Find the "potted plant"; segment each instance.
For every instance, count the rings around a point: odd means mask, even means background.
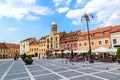
[[[64,53],[62,51],[61,56],[61,58],[64,58]]]
[[[24,61],[27,56],[25,52],[21,57],[23,61]]]
[[[32,64],[33,60],[31,56],[27,56],[24,60],[25,63],[28,64]]]
[[[120,62],[120,47],[118,47],[117,50],[117,60],[119,64]]]

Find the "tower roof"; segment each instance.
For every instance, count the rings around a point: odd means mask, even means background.
[[[53,21],[51,25],[58,25],[54,22]]]

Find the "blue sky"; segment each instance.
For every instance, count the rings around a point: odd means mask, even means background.
[[[49,35],[51,30],[51,28],[50,26],[52,22],[56,22],[58,26],[58,32],[66,31],[67,32],[79,30],[86,30],[86,24],[85,22],[81,22],[81,16],[85,13],[93,13],[94,17],[93,21],[92,19],[89,25],[90,27],[90,29],[95,29],[99,27],[103,27],[110,26],[119,25],[120,23],[120,0],[0,0],[0,42],[5,42],[16,43],[20,43],[18,42],[27,38],[34,37],[37,39],[41,38],[43,36]]]

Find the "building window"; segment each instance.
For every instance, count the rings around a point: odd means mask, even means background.
[[[38,47],[37,50],[38,52]]]
[[[74,47],[76,47],[76,43],[74,43]]]
[[[34,48],[34,51],[36,51],[36,48]]]
[[[62,48],[62,45],[59,46]]]
[[[51,37],[51,41],[52,43],[52,39]]]
[[[53,48],[53,45],[51,43],[51,48]]]
[[[108,44],[108,40],[105,40],[105,44]]]
[[[63,48],[65,48],[65,45],[63,45]]]
[[[113,44],[117,44],[117,40],[115,39],[113,39]]]
[[[67,44],[67,48],[69,48],[69,44]]]
[[[94,37],[94,34],[91,34],[91,37]]]
[[[82,46],[80,42],[79,45],[80,46]]]
[[[56,48],[58,48],[57,44],[56,43]]]
[[[72,47],[72,42],[71,44],[71,49]]]
[[[91,45],[94,45],[94,42],[91,42]]]
[[[47,43],[49,43],[49,39],[47,39]]]
[[[105,34],[102,32],[100,32],[100,36],[103,36]]]
[[[87,43],[85,41],[84,46],[87,46]]]
[[[99,41],[99,45],[103,44],[101,43],[103,42]]]
[[[49,48],[49,44],[48,43],[47,48]]]
[[[83,38],[84,40],[86,37],[86,35],[84,35]]]
[[[58,38],[56,36],[56,42]]]
[[[71,41],[73,38],[74,37],[70,37]]]
[[[65,40],[66,40],[66,38],[62,39]]]

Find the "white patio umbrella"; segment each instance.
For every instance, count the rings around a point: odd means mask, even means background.
[[[64,53],[71,53],[71,51],[67,50],[65,50]]]
[[[79,53],[87,53],[89,51],[87,50],[80,50]]]
[[[57,53],[57,54],[61,54],[63,52],[60,51],[58,52]]]
[[[50,53],[53,54],[61,54],[61,51],[57,52],[53,51],[55,52]]]
[[[73,52],[75,53],[79,53],[79,50],[74,50]]]
[[[117,49],[116,48],[112,48],[108,50],[112,53],[116,53],[117,51]]]
[[[103,53],[110,52],[110,49],[102,47],[100,47],[96,49],[91,52],[99,52]]]

